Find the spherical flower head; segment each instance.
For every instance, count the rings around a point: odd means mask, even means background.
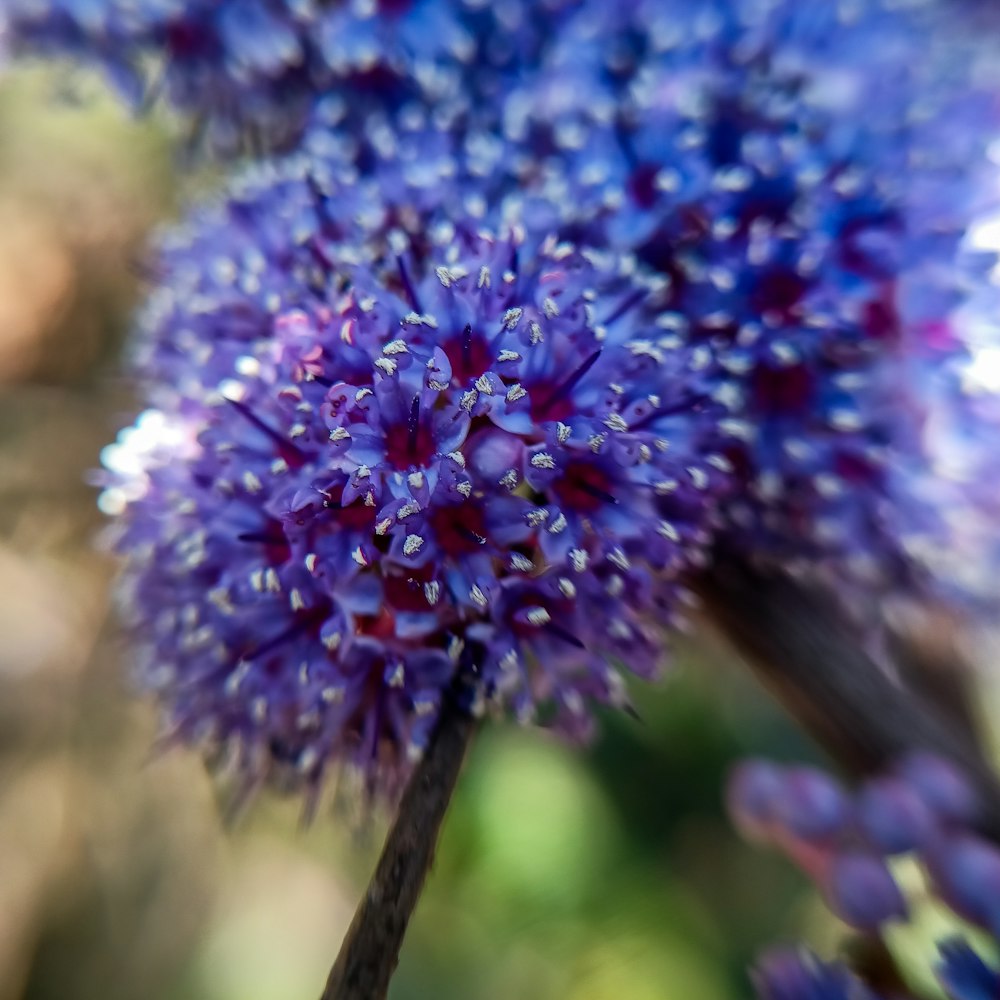
[[[547,240],[459,232],[448,253],[426,259],[404,254],[394,269],[359,267],[349,274],[349,286],[276,313],[270,337],[247,339],[235,309],[207,315],[197,300],[168,313],[154,335],[168,343],[195,317],[206,342],[181,390],[165,389],[160,411],[143,422],[170,429],[152,449],[134,432],[108,460],[122,474],[105,495],[105,507],[123,507],[120,547],[127,557],[124,592],[127,618],[141,641],[140,679],[158,692],[178,736],[230,749],[246,774],[289,773],[313,787],[337,761],[355,765],[374,787],[393,789],[426,741],[444,692],[457,674],[473,677],[479,702],[509,705],[524,720],[541,707],[571,734],[588,730],[587,699],[624,703],[619,667],[653,677],[663,656],[662,628],[675,616],[678,576],[701,557],[725,473],[704,446],[714,418],[698,385],[705,374],[697,353],[672,341],[660,344],[653,319],[660,285],[628,261]]]

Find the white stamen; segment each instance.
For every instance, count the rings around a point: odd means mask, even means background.
[[[530,608],[526,613],[526,619],[532,625],[538,627],[548,624],[551,620],[551,615],[545,608],[541,607]]]
[[[403,554],[408,557],[417,553],[424,544],[424,540],[421,536],[413,534],[406,537],[403,544]]]

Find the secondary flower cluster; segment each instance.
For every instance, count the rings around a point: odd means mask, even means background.
[[[960,770],[942,759],[921,752],[901,761],[893,770],[866,782],[851,793],[823,772],[809,767],[785,767],[764,761],[747,761],[735,770],[729,785],[729,804],[736,823],[749,838],[777,845],[819,884],[832,911],[849,925],[865,933],[880,933],[886,922],[908,918],[908,905],[886,862],[907,854],[921,863],[933,892],[959,915],[1000,941],[1000,849],[974,832],[979,812],[974,792]],[[763,1000],[810,1000],[814,997],[873,997],[843,968],[814,961],[808,957],[779,951],[762,960],[757,985]],[[938,975],[953,1000],[981,1000],[998,995],[1000,973],[991,969],[962,941],[942,943]]]
[[[754,977],[759,1000],[882,1000],[882,996],[871,989],[841,964],[823,962],[810,953],[776,949],[762,958],[755,971]],[[965,941],[954,939],[939,945],[940,958],[936,965],[938,979],[950,1000],[993,1000],[1000,990],[1000,973],[989,967]]]

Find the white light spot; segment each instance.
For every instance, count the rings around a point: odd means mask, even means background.
[[[974,351],[972,359],[963,374],[963,388],[970,393],[1000,393],[1000,347],[985,347]]]

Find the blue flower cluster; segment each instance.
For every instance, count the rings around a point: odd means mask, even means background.
[[[136,644],[138,680],[162,702],[169,736],[225,761],[247,788],[275,780],[316,798],[333,768],[353,768],[369,793],[397,793],[454,690],[470,711],[505,711],[585,736],[593,701],[628,707],[624,672],[652,678],[665,660],[667,630],[684,627],[689,580],[720,550],[831,585],[856,609],[897,595],[993,605],[1000,520],[993,430],[1000,428],[1000,155],[1000,74],[976,35],[977,15],[942,0],[183,0],[6,0],[3,30],[17,52],[66,56],[102,67],[134,107],[160,101],[220,154],[266,149],[158,241],[131,362],[147,408],[105,451],[104,507],[122,558],[121,607]],[[749,835],[776,843],[819,882],[833,911],[866,934],[908,914],[889,859],[907,853],[922,862],[935,892],[963,917],[1000,938],[1000,852],[972,832],[976,805],[962,777],[944,761],[913,758],[852,794],[817,771],[750,762],[732,781],[733,812]],[[760,964],[757,986],[767,1000],[876,999],[850,972],[805,956],[777,952]],[[963,943],[943,944],[938,976],[952,1000],[996,998],[999,976]]]
[[[279,770],[316,789],[333,764],[352,762],[374,787],[396,787],[426,739],[445,688],[463,670],[476,673],[480,700],[586,732],[588,698],[624,703],[619,668],[650,677],[663,657],[663,628],[684,623],[686,574],[702,566],[719,539],[758,560],[839,583],[863,602],[875,587],[917,593],[929,580],[962,590],[936,556],[954,541],[947,513],[976,504],[987,524],[993,509],[940,476],[930,432],[932,404],[954,414],[990,311],[989,255],[969,251],[969,238],[992,207],[990,69],[934,1],[831,3],[818,11],[771,0],[713,0],[712,4],[427,0],[393,3],[42,3],[15,0],[12,33],[25,46],[108,55],[117,70],[161,52],[164,93],[176,109],[231,137],[251,123],[293,148],[243,166],[220,195],[163,235],[150,270],[157,276],[133,350],[148,409],[108,452],[104,509],[117,515],[125,610],[140,645],[140,681],[162,697],[172,732],[186,741],[230,749],[252,780]]]
[[[728,802],[736,823],[748,838],[777,845],[819,884],[832,911],[847,924],[864,933],[879,934],[887,922],[908,919],[907,902],[886,861],[905,855],[921,863],[931,891],[958,915],[1000,941],[1000,849],[973,831],[979,814],[976,797],[961,771],[946,761],[922,752],[904,759],[891,771],[867,781],[851,793],[823,772],[813,768],[780,766],[760,759],[742,763],[731,777]],[[777,952],[764,958],[758,970],[758,991],[763,1000],[833,1000],[874,996],[840,965],[827,965],[806,955]],[[1000,992],[1000,972],[990,967],[962,940],[941,943],[937,975],[951,1000],[989,1000]]]
[[[419,753],[450,677],[466,663],[475,667],[483,699],[502,699],[527,719],[538,702],[555,705],[567,730],[586,729],[585,697],[622,704],[625,692],[614,663],[646,676],[655,674],[661,645],[651,622],[671,613],[679,573],[703,553],[726,462],[709,450],[713,413],[698,390],[703,363],[696,351],[660,348],[646,338],[661,282],[618,258],[547,240],[522,258],[524,237],[487,235],[469,230],[449,232],[446,246],[402,252],[382,267],[343,264],[332,274],[324,257],[303,249],[305,272],[321,271],[316,291],[293,298],[274,282],[279,257],[216,258],[213,276],[185,271],[181,249],[149,312],[149,371],[177,372],[178,382],[159,384],[153,409],[105,457],[123,476],[103,494],[105,506],[128,506],[119,546],[127,553],[125,600],[128,619],[145,641],[140,667],[145,683],[165,693],[178,733],[259,751],[317,783],[333,761],[355,762],[376,784],[391,785],[391,770]],[[219,285],[238,290],[253,283],[274,308],[261,337],[263,311],[225,307]],[[199,361],[184,372],[180,352]]]

